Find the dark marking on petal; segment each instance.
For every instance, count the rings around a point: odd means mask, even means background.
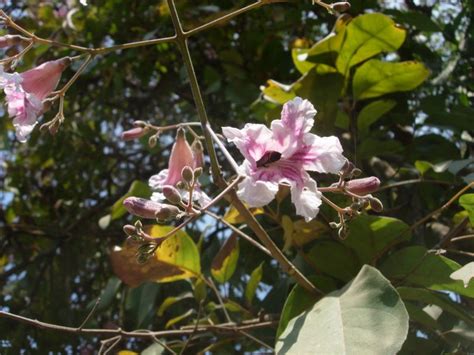
[[[257,168],[263,167],[267,167],[272,163],[279,161],[281,157],[281,153],[280,153],[276,151],[268,151],[256,162]]]

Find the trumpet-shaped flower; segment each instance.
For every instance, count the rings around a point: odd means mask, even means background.
[[[166,200],[166,199],[162,192],[164,186],[176,186],[182,179],[182,174],[183,168],[188,167],[194,169],[202,166],[202,160],[197,151],[196,154],[187,141],[183,129],[179,129],[177,133],[175,142],[172,148],[167,169],[162,170],[157,174],[152,176],[149,180],[149,185],[155,192],[151,195],[151,200],[159,202]],[[209,201],[209,197],[196,186],[192,197],[201,205],[205,204]],[[184,201],[187,201],[189,195],[186,190],[178,189]]]
[[[241,172],[245,177],[238,186],[238,196],[251,207],[261,207],[272,201],[279,188],[279,184],[289,185],[291,189],[291,198],[298,215],[304,216],[306,221],[313,219],[318,214],[321,201],[321,194],[317,189],[317,183],[306,171],[313,171],[323,173],[338,173],[347,159],[342,154],[342,147],[337,137],[320,137],[309,132],[313,126],[316,110],[310,102],[298,97],[284,104],[280,120],[274,120],[271,124],[271,129],[261,124],[246,124],[242,130],[230,127],[223,127],[223,134],[227,139],[235,144],[245,158],[244,162],[240,167]]]
[[[43,106],[42,102],[56,87],[63,71],[70,63],[70,58],[64,58],[44,63],[39,66],[22,73],[5,73],[0,65],[0,88],[3,88],[6,96],[9,116],[14,118],[13,123],[16,130],[17,139],[21,142],[25,142],[37,123],[37,119],[43,110]]]

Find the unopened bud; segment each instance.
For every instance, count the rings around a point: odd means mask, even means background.
[[[137,220],[134,224],[135,228],[139,231],[141,231],[143,227],[142,222],[139,220]]]
[[[354,168],[352,171],[352,176],[355,176],[356,177],[361,175],[362,174],[362,170],[361,170],[358,168]]]
[[[196,168],[194,171],[194,175],[196,179],[200,177],[202,175],[203,171],[202,167],[198,167],[200,168]]]
[[[190,184],[193,182],[194,178],[194,173],[192,169],[188,166],[185,166],[182,170],[181,174],[183,181],[184,181]]]
[[[133,140],[141,137],[147,133],[147,130],[141,127],[136,127],[129,130],[122,132],[121,138],[123,139],[121,140],[128,141]]]
[[[125,225],[123,228],[124,231],[127,235],[132,236],[136,234],[136,230],[135,226],[131,225]]]
[[[181,190],[186,189],[186,184],[182,181],[178,181],[176,184],[176,188],[180,189]]]
[[[181,196],[179,192],[175,187],[168,185],[167,185],[163,187],[163,191],[162,192],[165,197],[169,202],[173,204],[177,204],[181,203]]]
[[[156,218],[161,221],[165,221],[175,219],[181,212],[181,211],[178,207],[170,205],[164,205],[162,209],[155,214]]]
[[[191,144],[191,149],[193,153],[195,165],[195,167],[200,167],[204,166],[204,149],[200,140],[196,140]]]
[[[151,256],[150,254],[142,253],[137,253],[136,256],[136,260],[138,264],[145,264]]]
[[[360,195],[366,195],[371,193],[377,191],[380,185],[380,181],[376,176],[372,176],[367,178],[355,179],[347,182],[345,186],[347,190],[355,194]]]
[[[374,197],[370,196],[372,197],[369,197],[369,203],[371,208],[376,212],[382,212],[383,210],[383,206],[382,202],[378,199]]]
[[[346,11],[350,9],[351,6],[349,2],[338,2],[330,4],[331,9],[337,12],[341,13]]]
[[[347,159],[340,171],[341,175],[346,176],[350,175],[353,170],[355,167],[353,163],[348,160]]]
[[[123,205],[130,213],[139,217],[150,219],[155,219],[155,214],[162,208],[162,204],[149,200],[141,198],[135,197],[129,197],[124,200]]]
[[[338,223],[334,222],[330,222],[329,224],[330,228],[335,229],[339,227],[341,225]]]
[[[341,240],[347,239],[346,238],[348,233],[348,229],[344,226],[341,226],[338,231],[338,235]]]
[[[152,148],[156,146],[157,142],[158,139],[156,135],[153,135],[149,138],[148,143],[149,147]]]

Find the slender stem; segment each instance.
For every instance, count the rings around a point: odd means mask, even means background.
[[[58,94],[60,95],[64,95],[70,87],[71,87],[81,74],[86,68],[93,58],[94,57],[93,55],[89,55],[86,59],[81,65],[70,80],[59,90]]]
[[[446,252],[449,253],[456,254],[469,257],[474,257],[474,253],[470,252],[463,251],[454,249],[446,249]]]
[[[206,205],[202,208],[201,207],[201,212],[205,211],[220,200],[227,194],[240,182],[243,177],[239,176],[233,180],[230,184],[215,197]]]
[[[274,259],[276,259],[284,271],[294,278],[297,283],[310,292],[316,295],[324,295],[324,293],[313,285],[296,267],[293,263],[291,263],[273,241],[265,230],[255,218],[251,212],[237,196],[234,190],[228,194],[231,198],[231,202],[240,214],[246,221],[246,222],[263,244],[271,253]]]
[[[0,63],[8,63],[12,61],[20,58],[25,54],[33,47],[34,43],[32,42],[30,42],[24,49],[17,54],[2,60],[0,60]]]
[[[258,8],[270,1],[264,1],[260,0],[251,4],[218,18],[184,33],[185,37],[189,37],[203,31],[215,26],[226,22],[239,15],[251,10]]]
[[[189,50],[188,43],[183,31],[175,5],[173,0],[167,0],[172,20],[176,33],[176,42],[181,52],[186,68],[192,92],[200,120],[205,140],[208,153],[210,158],[212,175],[215,182],[222,181],[222,178],[219,164],[217,159],[217,155],[211,138],[209,132],[206,128],[209,122],[201,93]]]
[[[209,278],[203,277],[203,279],[206,283],[213,291],[215,294],[222,309],[228,323],[233,323],[233,322],[226,308],[223,300],[215,284],[212,279],[213,278]]]
[[[217,325],[199,325],[196,331],[193,329],[184,329],[161,331],[125,331],[120,328],[116,329],[103,329],[71,327],[58,325],[37,320],[4,311],[0,311],[0,318],[6,318],[39,328],[44,329],[56,330],[61,332],[72,333],[87,335],[117,336],[131,338],[173,337],[196,333],[204,333],[212,331],[228,332],[233,333],[243,330],[251,330],[273,326],[278,323],[274,321],[260,321],[260,319],[251,320],[251,322],[247,321],[240,324],[230,323],[225,323]]]
[[[409,180],[401,181],[386,185],[379,188],[378,191],[382,191],[388,189],[405,185],[415,184],[422,183],[429,183],[447,185],[452,185],[451,183],[444,181],[435,180],[427,179],[413,179]]]
[[[231,229],[240,236],[265,253],[271,257],[272,257],[272,255],[268,249],[267,249],[248,235],[230,223],[229,223],[223,218],[209,211],[205,211],[204,213],[212,217],[223,224],[224,224]]]
[[[214,141],[218,146],[226,158],[229,162],[236,173],[239,174],[239,166],[236,162],[235,160],[222,142],[216,134],[208,124],[207,126],[206,125],[207,129],[208,129],[209,133]]]
[[[474,234],[467,234],[469,235],[465,235],[457,237],[451,239],[451,242],[455,242],[465,240],[472,239],[474,238]]]
[[[330,206],[334,209],[339,213],[343,213],[344,211],[344,209],[340,207],[327,198],[323,195],[321,195],[321,199]]]
[[[101,297],[98,297],[95,304],[94,305],[92,309],[86,317],[82,323],[78,328],[79,329],[83,329],[84,327],[95,312],[101,300]]]

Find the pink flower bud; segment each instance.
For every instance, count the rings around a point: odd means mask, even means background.
[[[168,201],[174,204],[179,204],[181,201],[181,196],[179,192],[175,187],[167,185],[163,187],[163,194]]]
[[[141,137],[147,133],[147,132],[144,128],[140,127],[136,127],[129,130],[122,132],[121,138],[125,141],[133,140]]]
[[[369,177],[365,178],[351,180],[346,183],[346,189],[355,194],[360,195],[366,195],[371,193],[377,191],[380,185],[380,180],[374,176]]]
[[[142,218],[151,219],[155,219],[156,213],[160,211],[163,206],[162,204],[149,200],[141,198],[135,197],[129,197],[124,200],[123,204],[126,209],[132,214]]]
[[[171,185],[173,186],[182,179],[181,174],[182,171],[185,166],[194,166],[194,156],[190,146],[186,139],[184,130],[180,128],[177,133],[176,140],[174,144],[170,155],[169,164],[168,175],[163,185]]]
[[[202,144],[199,140],[196,140],[192,143],[191,148],[192,149],[194,156],[194,167],[203,167],[204,165],[204,153],[203,155],[204,150]]]
[[[22,80],[21,85],[25,92],[29,93],[35,96],[38,100],[42,100],[48,96],[56,87],[61,77],[62,73],[71,62],[69,56],[61,59],[46,62],[34,68],[20,74]]]

